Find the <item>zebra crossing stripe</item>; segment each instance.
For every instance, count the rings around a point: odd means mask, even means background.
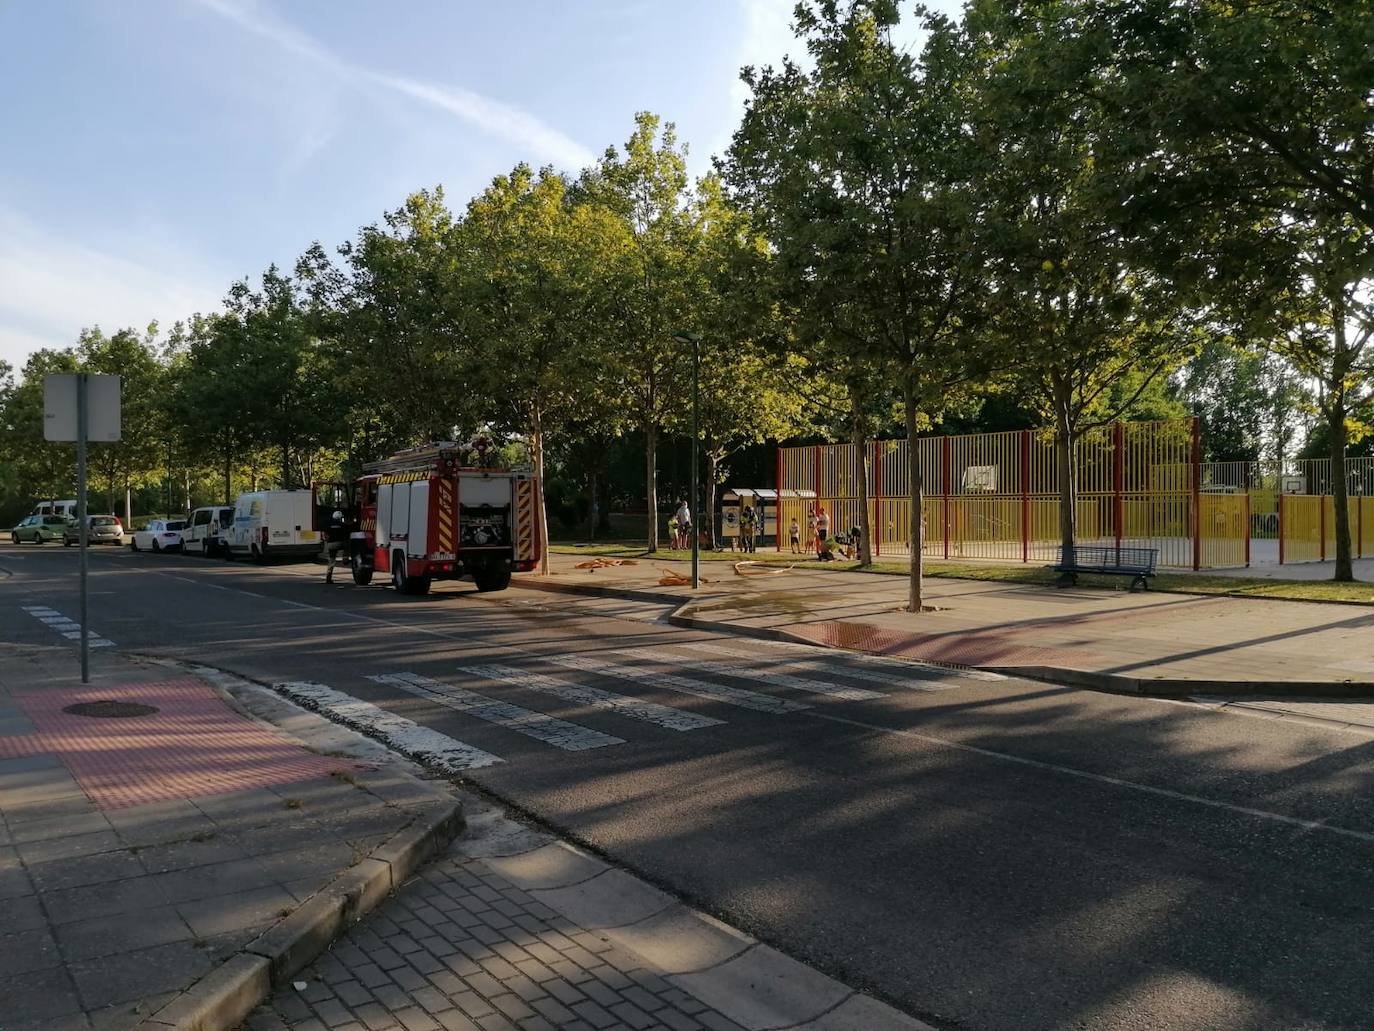
[[[550,657],[550,661],[565,667],[617,678],[677,692],[702,697],[756,711],[777,714],[812,708],[808,703],[797,702],[747,690],[643,668],[622,665],[584,654],[568,654]],[[631,657],[640,658],[645,656],[635,653],[629,653]]]
[[[459,667],[463,672],[490,680],[505,682],[580,704],[605,709],[622,716],[653,724],[674,731],[689,731],[717,725],[723,725],[724,721],[707,716],[686,712],[667,706],[582,685],[575,684],[547,675],[494,664]]]
[[[503,762],[501,758],[369,703],[316,682],[295,681],[272,684],[274,690],[306,709],[318,712],[332,720],[374,738],[412,758],[448,772],[458,772],[480,768]]]
[[[846,660],[847,656],[836,661],[809,656],[799,656],[794,658],[780,658],[776,660],[784,665],[810,671],[828,673],[905,689],[926,692],[936,692],[951,689],[951,684],[929,682],[929,678],[939,675],[939,671],[926,668],[914,669],[908,677],[864,667]],[[759,656],[743,650],[707,642],[694,642],[678,646],[697,651],[740,659],[759,660]]]
[[[743,668],[737,663],[696,660],[679,660],[687,667],[696,670],[754,680],[767,684],[824,695],[845,700],[858,701],[884,698],[883,693],[865,689],[847,687],[825,681],[799,677],[777,672]],[[696,651],[710,651],[712,646],[698,646],[691,643],[673,644],[677,648]],[[727,653],[741,658],[738,653]]]
[[[60,634],[66,640],[79,641],[81,634],[81,624],[47,606],[21,606],[21,609]],[[115,643],[92,630],[88,634],[88,648],[113,647]]]
[[[538,712],[410,673],[371,675],[369,680],[395,687],[427,700],[505,728],[565,750],[576,751],[626,743],[622,739]]]
[[[842,659],[844,663],[867,668],[909,670],[914,677],[938,678],[942,680],[963,679],[991,682],[1000,682],[1008,679],[1003,675],[983,670],[953,667],[894,656],[885,655],[881,657],[845,649],[824,649],[822,654],[835,659]],[[773,649],[796,654],[804,652],[809,656],[817,651],[816,646],[799,644],[769,639],[757,639],[753,643]]]

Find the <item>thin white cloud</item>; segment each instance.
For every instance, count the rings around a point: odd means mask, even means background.
[[[299,57],[305,58],[358,86],[380,88],[415,100],[448,113],[491,135],[530,149],[540,158],[574,170],[593,163],[595,156],[588,148],[524,110],[460,88],[406,78],[355,64],[342,58],[310,36],[281,19],[259,0],[196,0],[207,10]]]
[[[154,319],[164,327],[197,311],[207,312],[217,308],[230,275],[196,267],[184,255],[160,252],[154,247],[131,246],[127,254],[115,255],[53,233],[14,213],[0,210],[0,358],[20,369],[29,353],[39,349],[73,346],[82,327],[97,325],[108,331],[129,326],[141,329]]]

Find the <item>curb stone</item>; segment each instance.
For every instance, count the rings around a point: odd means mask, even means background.
[[[440,799],[436,794],[434,802],[416,807],[414,818],[364,858],[338,874],[319,891],[216,968],[136,1025],[134,1031],[226,1031],[237,1026],[280,985],[324,952],[336,936],[370,912],[429,859],[443,850],[466,827],[461,803],[455,799]],[[208,668],[196,666],[194,673],[204,676]],[[225,685],[216,681],[215,686],[225,694]],[[234,698],[233,708],[244,711]],[[244,680],[233,673],[227,677]]]
[[[443,848],[463,829],[462,807],[457,802],[433,807],[376,849],[370,857],[349,868],[286,917],[166,1005],[136,1025],[137,1031],[160,1031],[172,1027],[180,1031],[227,1031],[242,1021],[272,990],[321,954],[339,932],[362,917],[403,882],[426,859]]]
[[[1198,694],[1234,696],[1259,695],[1270,697],[1374,698],[1374,682],[1352,681],[1227,681],[1175,678],[1136,678],[1118,674],[1050,666],[989,666],[974,665],[948,668],[972,668],[988,673],[1076,687],[1105,693],[1177,699],[1185,699]],[[679,607],[665,619],[669,624],[687,629],[711,631],[731,635],[806,645],[824,650],[850,651],[799,637],[779,628],[751,626],[701,618],[683,613],[694,603],[675,595],[671,600]],[[623,598],[628,600],[667,601],[667,596],[612,586],[554,584],[521,581],[521,586],[541,590]],[[907,660],[938,667],[948,665],[928,660]]]
[[[689,907],[639,879],[597,857],[546,834],[534,834],[505,817],[487,812],[474,814],[475,841],[457,840],[453,850],[479,861],[563,917],[601,939],[636,955],[658,970],[665,979],[751,1031],[935,1031],[929,1025],[853,989],[738,930]],[[491,840],[525,846],[519,851],[490,847]]]

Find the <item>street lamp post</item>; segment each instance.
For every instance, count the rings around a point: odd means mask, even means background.
[[[695,332],[680,330],[673,334],[673,339],[678,342],[691,344],[692,350],[692,439],[690,481],[691,504],[697,521],[693,528],[691,546],[691,585],[694,590],[699,588],[700,530],[704,519],[713,518],[713,514],[704,513],[700,505],[699,492],[699,376],[700,356],[699,352],[700,336]]]

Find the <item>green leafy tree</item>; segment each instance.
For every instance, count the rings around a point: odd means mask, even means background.
[[[462,258],[457,262],[455,304],[462,304],[469,338],[476,344],[470,356],[471,382],[490,401],[490,417],[524,434],[541,490],[545,480],[547,442],[590,409],[607,412],[599,349],[609,311],[601,275],[623,240],[617,220],[605,206],[575,202],[563,177],[547,168],[536,175],[527,165],[519,165],[508,175],[497,177],[485,192],[471,202],[457,233]],[[541,539],[548,541],[547,503],[540,497]],[[547,548],[540,569],[548,573]]]
[[[103,482],[109,511],[119,511],[119,495],[158,472],[162,455],[160,443],[168,430],[162,403],[166,382],[165,368],[158,356],[155,343],[157,329],[154,325],[144,334],[126,328],[107,337],[97,328],[82,330],[76,350],[81,367],[88,372],[118,375],[121,379],[121,434],[119,442],[91,445],[90,466],[97,482]]]
[[[730,151],[725,171],[773,245],[786,301],[799,315],[796,340],[807,350],[823,340],[839,369],[858,368],[899,387],[909,445],[909,502],[912,515],[909,609],[922,609],[923,476],[916,439],[921,425],[944,410],[985,362],[984,338],[978,331],[981,300],[986,288],[974,235],[980,221],[968,186],[979,174],[980,151],[972,145],[965,84],[966,51],[959,31],[945,18],[922,16],[926,42],[918,58],[894,43],[892,31],[899,21],[897,3],[873,0],[848,4],[828,0],[797,5],[796,27],[814,61],[809,72],[788,61],[781,69],[745,70],[744,79],[754,93]]]
[[[644,434],[648,551],[658,548],[657,449],[663,426],[683,410],[688,401],[686,385],[690,363],[671,334],[694,323],[694,309],[685,285],[690,276],[690,252],[694,246],[692,222],[687,213],[688,185],[685,148],[679,146],[673,125],[647,112],[636,115],[635,129],[621,151],[610,147],[595,167],[585,171],[577,189],[579,200],[608,209],[619,220],[621,243],[607,249],[613,258],[603,270],[610,296],[607,374],[610,381],[619,384],[617,402]]]
[[[977,64],[976,92],[980,141],[989,156],[979,186],[987,195],[990,213],[985,238],[992,284],[989,301],[1007,360],[1007,371],[1028,404],[1054,427],[1060,502],[1060,538],[1066,556],[1075,544],[1077,483],[1073,447],[1085,431],[1123,416],[1195,348],[1186,302],[1165,278],[1151,275],[1142,240],[1122,225],[1120,200],[1130,187],[1130,166],[1123,167],[1108,141],[1113,122],[1093,88],[1110,35],[1087,16],[1088,6],[1076,0],[1026,4],[1004,0],[977,0],[968,7],[966,25]]]

